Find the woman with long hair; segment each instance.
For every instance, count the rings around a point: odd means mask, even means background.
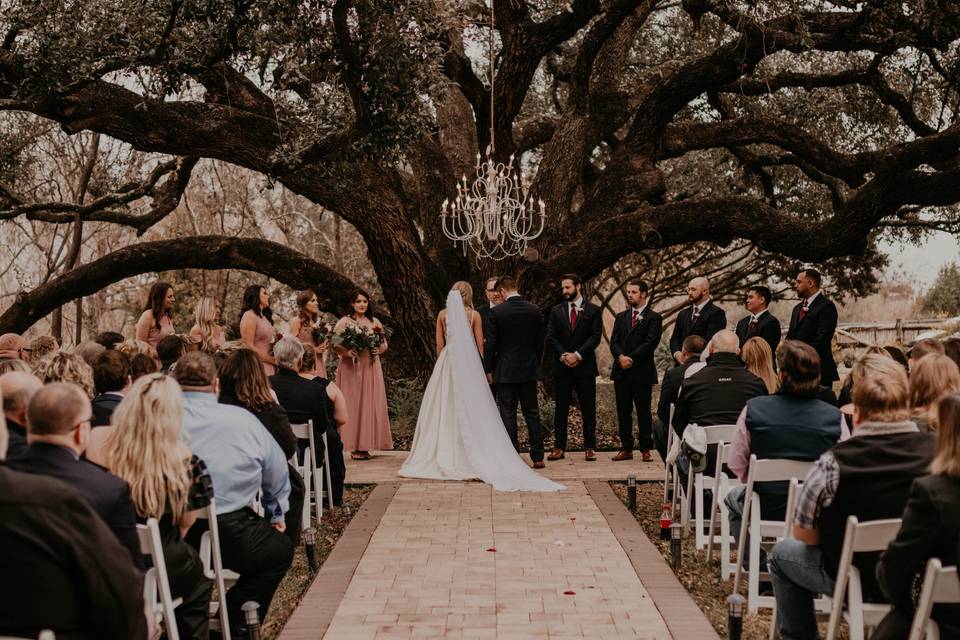
[[[371,350],[364,349],[359,353],[354,349],[341,345],[335,347],[340,359],[337,371],[336,383],[346,397],[348,406],[348,419],[342,430],[341,435],[345,450],[351,451],[351,457],[356,460],[370,459],[370,450],[389,450],[393,448],[388,413],[385,384],[380,358],[388,346],[385,338],[380,346]],[[375,317],[369,294],[362,290],[357,290],[349,297],[351,313],[341,318],[334,329],[335,334],[342,334],[347,330],[382,333],[384,329],[379,320]]]
[[[95,388],[92,368],[83,358],[75,354],[61,351],[35,364],[33,372],[44,384],[52,382],[69,382],[80,386],[91,400],[95,395]]]
[[[877,565],[877,576],[880,586],[894,607],[880,623],[871,638],[875,640],[899,640],[909,635],[919,585],[928,559],[939,558],[943,566],[956,565],[958,560],[958,538],[960,534],[960,393],[949,393],[936,402],[937,441],[929,475],[914,480],[897,537],[888,547]],[[938,624],[941,638],[960,638],[960,605],[934,605],[931,618]],[[927,355],[920,362],[933,356]]]
[[[287,413],[277,402],[256,352],[244,347],[232,352],[219,367],[218,376],[220,383],[219,402],[245,408],[257,417],[274,438],[288,460],[298,452],[298,441],[291,428]],[[290,466],[291,493],[289,499],[290,507],[286,517],[286,532],[296,546],[299,540],[305,487],[298,471]]]
[[[275,371],[275,361],[272,355],[272,346],[277,336],[273,324],[273,314],[270,305],[269,295],[264,287],[253,283],[244,290],[240,314],[240,331],[241,341],[258,355],[266,375],[272,375]]]
[[[768,343],[763,338],[753,337],[746,341],[741,349],[740,358],[745,364],[747,369],[763,381],[769,395],[777,392],[779,386],[779,382],[773,367],[773,354]]]
[[[221,312],[219,304],[211,297],[205,296],[197,302],[194,313],[195,323],[189,331],[189,335],[199,346],[199,350],[211,354],[215,353],[225,344],[225,338],[222,327],[218,324]]]
[[[949,356],[931,353],[916,361],[909,377],[911,408],[911,420],[915,422],[921,431],[936,431],[938,420],[938,402],[945,394],[960,392],[960,370]]]
[[[298,309],[298,316],[289,322],[289,333],[300,340],[306,348],[311,348],[316,354],[316,358],[320,365],[316,374],[323,378],[327,378],[326,367],[326,354],[327,340],[318,343],[315,332],[320,326],[320,314],[319,303],[315,293],[312,289],[308,288],[299,293],[296,298],[296,302]]]
[[[152,517],[158,520],[172,597],[184,599],[174,612],[180,636],[184,638],[206,638],[208,634],[207,610],[212,589],[211,582],[204,575],[198,553],[182,538],[196,520],[196,510],[210,503],[202,477],[205,473],[202,463],[193,456],[181,437],[182,415],[182,397],[179,385],[170,377],[156,373],[139,378],[115,410],[111,427],[101,429],[107,434],[87,449],[87,458],[105,467],[129,483],[132,503],[141,522]]]
[[[148,343],[153,351],[151,355],[156,358],[156,346],[162,338],[175,332],[172,317],[172,311],[175,301],[173,286],[166,282],[160,281],[153,284],[148,294],[144,309],[136,324],[135,331],[135,338]]]

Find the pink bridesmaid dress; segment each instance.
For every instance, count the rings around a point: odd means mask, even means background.
[[[301,327],[296,337],[303,345],[315,348],[317,344],[313,334],[313,327],[301,322]],[[318,376],[325,379],[327,378],[326,365],[326,350],[322,353],[318,354],[317,371]]]
[[[267,355],[271,355],[273,345],[276,335],[273,325],[266,317],[261,315],[259,318],[254,339],[254,345],[256,350],[262,354]],[[272,376],[275,372],[275,366],[264,362],[263,365],[266,376]]]
[[[158,328],[156,322],[151,324],[147,337],[147,341],[153,350],[153,353],[156,354],[157,344],[165,337],[174,333],[174,328],[171,317],[165,314],[160,319],[160,327]],[[163,366],[158,356],[154,355],[154,359],[158,366],[158,370]]]
[[[389,422],[385,384],[379,356],[371,360],[369,351],[361,352],[355,362],[350,356],[341,357],[336,375],[336,383],[345,396],[348,408],[348,419],[340,431],[341,438],[345,451],[360,451],[393,450],[393,445]],[[372,328],[373,323],[365,318],[358,323],[363,327]],[[359,324],[352,319],[348,319],[348,323]]]

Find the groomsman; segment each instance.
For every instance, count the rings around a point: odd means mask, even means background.
[[[708,278],[702,277],[695,277],[688,285],[688,300],[692,304],[679,312],[670,341],[670,349],[675,361],[679,362],[679,358],[683,342],[689,335],[699,335],[708,343],[714,334],[726,327],[726,318],[724,310],[713,303],[710,295]]]
[[[551,461],[563,459],[567,445],[567,424],[573,392],[575,389],[583,418],[583,437],[586,461],[596,461],[596,377],[598,373],[595,351],[601,341],[602,325],[602,313],[599,307],[584,300],[582,294],[582,284],[579,276],[568,274],[561,277],[563,302],[555,306],[550,313],[547,326],[546,343],[553,353],[555,361],[554,371],[555,403],[555,447],[547,459]]]
[[[610,344],[614,361],[611,377],[614,383],[621,449],[612,459],[618,461],[633,459],[634,440],[632,427],[633,409],[637,411],[639,444],[644,462],[654,460],[650,451],[653,445],[651,404],[653,385],[658,382],[654,359],[654,354],[659,344],[662,331],[662,317],[649,307],[648,286],[644,281],[630,281],[625,289],[629,307],[616,316]]]
[[[820,274],[816,269],[808,268],[800,271],[796,279],[796,290],[801,300],[793,309],[787,336],[787,340],[798,340],[812,346],[820,357],[821,385],[829,387],[833,382],[839,379],[837,368],[832,351],[832,341],[838,322],[838,312],[835,304],[824,296],[820,289],[822,279]]]
[[[488,347],[488,337],[491,333],[490,326],[493,308],[504,301],[497,287],[498,276],[487,277],[484,285],[487,302],[476,309],[481,318],[482,328],[484,340],[484,352]],[[492,382],[490,385],[491,392],[496,398],[495,386]]]
[[[775,354],[781,339],[781,328],[779,320],[768,311],[768,307],[772,300],[772,292],[768,287],[759,285],[748,289],[745,306],[750,315],[740,320],[736,327],[736,331],[741,349],[747,340],[754,337],[761,337],[769,344],[772,354]]]

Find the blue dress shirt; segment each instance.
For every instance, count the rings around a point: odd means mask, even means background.
[[[284,514],[289,508],[290,483],[288,462],[279,446],[267,430],[255,416],[243,408],[219,403],[216,396],[210,392],[183,392],[184,405],[183,430],[190,451],[204,461],[212,480],[218,515],[234,512],[252,505],[259,489],[261,493],[260,500],[272,523],[284,522]]]

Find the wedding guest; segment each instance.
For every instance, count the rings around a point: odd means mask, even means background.
[[[600,344],[602,332],[602,312],[600,308],[584,299],[582,282],[576,274],[568,274],[561,277],[561,291],[564,301],[553,308],[548,319],[546,334],[546,344],[553,350],[554,364],[554,396],[555,402],[554,425],[554,449],[546,459],[553,461],[564,458],[567,445],[567,431],[570,405],[575,390],[581,412],[583,425],[583,443],[586,461],[596,461],[596,379],[598,372],[595,351]]]
[[[770,554],[769,565],[776,599],[778,630],[783,638],[816,638],[818,633],[814,607],[816,594],[833,592],[847,518],[853,514],[860,522],[901,517],[913,480],[928,473],[933,455],[935,437],[929,433],[920,433],[914,423],[909,421],[909,390],[907,376],[902,367],[887,356],[869,355],[859,359],[852,369],[854,413],[852,437],[836,445],[819,458],[801,486],[793,528],[793,536],[777,543]],[[864,600],[870,602],[881,598],[874,573],[878,553],[855,554],[853,563],[859,570]]]
[[[93,363],[96,357],[105,350],[105,347],[101,344],[95,341],[88,340],[80,343],[74,347],[73,346],[72,352],[80,357],[86,362],[92,366]]]
[[[757,285],[748,289],[745,305],[750,315],[740,320],[736,327],[736,333],[740,341],[741,349],[749,339],[756,337],[762,338],[769,345],[771,354],[775,354],[781,339],[781,328],[780,321],[768,311],[768,307],[772,300],[772,292],[767,286]]]
[[[671,405],[675,404],[686,373],[690,366],[700,361],[700,357],[706,346],[706,342],[701,336],[691,335],[686,338],[683,343],[678,365],[665,372],[661,384],[656,417],[653,421],[653,436],[654,444],[664,461],[667,455],[667,429],[670,422]]]
[[[247,633],[241,605],[250,600],[258,602],[260,620],[266,619],[272,598],[293,559],[293,543],[284,533],[290,491],[289,468],[283,452],[261,423],[245,409],[218,403],[219,384],[212,357],[202,352],[187,353],[175,368],[174,377],[183,389],[183,429],[193,453],[205,462],[213,484],[224,567],[240,573],[240,578],[226,594],[231,627]],[[265,516],[260,516],[250,507],[259,493]]]
[[[946,338],[942,343],[945,350],[945,355],[949,356],[960,368],[960,338],[954,337]]]
[[[287,412],[276,400],[258,357],[252,350],[244,348],[236,350],[226,358],[218,370],[220,403],[241,407],[253,414],[260,421],[277,443],[288,460],[298,453],[298,441],[292,430]],[[289,500],[290,508],[286,515],[286,532],[295,546],[298,545],[302,522],[302,508],[305,497],[305,488],[302,477],[297,469],[288,465],[291,490]]]
[[[726,315],[722,308],[713,303],[709,288],[709,280],[704,277],[696,277],[690,281],[687,288],[688,300],[691,305],[681,310],[678,314],[670,340],[670,349],[676,362],[682,348],[683,340],[690,335],[699,335],[709,342],[716,333],[726,327]]]
[[[59,345],[57,341],[53,336],[47,335],[40,335],[33,339],[25,350],[28,354],[30,362],[36,362],[59,351]]]
[[[174,612],[180,638],[206,639],[209,634],[208,610],[212,589],[212,582],[204,576],[202,564],[197,551],[182,538],[196,520],[197,510],[209,504],[209,496],[204,489],[202,463],[195,459],[181,438],[183,410],[180,386],[170,377],[155,373],[140,378],[117,408],[113,428],[96,430],[109,434],[95,446],[93,441],[87,451],[88,459],[104,467],[129,484],[134,508],[141,523],[152,517],[158,520],[164,556],[172,597],[184,599]],[[117,354],[111,350],[103,355]]]
[[[337,368],[337,385],[343,392],[348,404],[348,419],[340,433],[345,449],[351,451],[351,457],[356,460],[370,459],[370,450],[391,450],[393,446],[388,414],[385,385],[380,357],[388,348],[385,338],[381,346],[372,350],[364,349],[361,353],[340,345],[334,347],[341,359]],[[352,312],[338,321],[334,332],[342,335],[346,329],[370,332],[383,330],[383,326],[376,317],[368,293],[359,289],[350,297]]]
[[[156,361],[151,357],[145,354],[138,353],[130,357],[130,373],[131,381],[135,382],[136,380],[145,375],[159,371]]]
[[[332,380],[318,376],[315,371],[317,365],[315,353],[305,348],[302,358],[302,364],[299,374],[301,378],[313,381],[324,389],[329,401],[327,405],[328,411],[328,423],[334,425],[338,429],[346,423],[348,414],[347,403],[343,393]]]
[[[821,385],[829,386],[839,378],[832,350],[832,341],[839,320],[836,305],[821,292],[822,276],[816,269],[808,268],[799,272],[796,281],[796,291],[801,300],[792,311],[787,339],[799,340],[813,346],[821,360]]]
[[[18,334],[12,333],[7,333],[0,336],[0,359],[18,359],[26,361],[29,360],[29,356],[25,351],[26,344],[22,337]]]
[[[295,299],[299,311],[298,316],[290,321],[289,328],[289,333],[299,339],[301,343],[314,349],[321,366],[317,369],[317,374],[326,379],[326,358],[327,340],[317,341],[316,332],[323,329],[320,320],[320,312],[318,299],[314,291],[308,288],[300,292]]]
[[[121,333],[113,331],[105,331],[98,334],[93,341],[101,345],[107,350],[115,348],[120,343],[124,342],[125,338]]]
[[[956,566],[958,559],[958,538],[960,534],[960,396],[955,391],[941,398],[937,411],[938,424],[937,441],[930,474],[914,480],[902,518],[903,522],[896,538],[882,555],[877,565],[877,581],[894,608],[886,615],[871,636],[871,640],[899,640],[908,636],[914,613],[915,586],[922,581],[927,561],[937,557],[944,566]],[[930,617],[938,624],[941,638],[960,638],[960,605],[936,604]]]
[[[927,355],[932,354],[945,355],[945,349],[943,345],[940,341],[933,339],[924,339],[919,341],[911,347],[908,353],[908,368],[911,373],[917,362]]]
[[[160,366],[159,359],[155,358],[155,349],[148,343],[142,340],[136,339],[131,340],[126,340],[116,345],[114,349],[119,351],[131,358],[138,354],[147,355],[155,359],[157,366],[158,371]]]
[[[768,394],[775,394],[779,387],[779,382],[774,367],[774,359],[768,343],[762,338],[756,336],[749,339],[741,345],[740,357],[748,370],[763,381]]]
[[[160,373],[169,374],[171,368],[184,353],[184,344],[182,338],[175,334],[171,334],[162,338],[156,346],[157,356],[160,362]]]
[[[79,386],[87,395],[89,401],[95,396],[95,390],[92,367],[85,362],[82,358],[74,354],[65,352],[58,352],[53,356],[37,363],[34,372],[45,384],[59,381],[72,383]]]
[[[174,333],[172,314],[175,299],[173,287],[169,283],[160,281],[153,284],[148,294],[146,305],[135,326],[135,338],[149,344],[152,351],[151,354],[156,358],[156,348],[160,340],[164,337]]]
[[[221,310],[219,304],[211,297],[207,296],[202,298],[197,302],[194,313],[195,323],[190,329],[189,334],[199,345],[199,350],[211,354],[216,353],[226,342],[223,330],[219,325]]]
[[[252,349],[258,354],[266,375],[272,375],[275,371],[275,363],[271,349],[277,335],[273,325],[273,313],[269,305],[270,301],[268,293],[264,287],[255,284],[247,287],[244,291],[240,314],[240,332],[241,340],[248,348]]]
[[[910,418],[921,431],[938,431],[938,402],[945,394],[960,392],[960,370],[954,362],[945,355],[930,353],[914,363],[909,379],[910,395]]]
[[[838,404],[852,422],[852,402],[853,380],[852,373],[849,373],[842,382],[838,398]],[[859,356],[859,358],[869,355],[876,355],[893,359],[889,352],[885,349],[879,346],[871,345],[865,349]]]
[[[51,630],[57,638],[118,638],[141,640],[150,636],[143,601],[143,576],[131,561],[129,555],[83,494],[57,479],[17,471],[0,463],[0,566],[0,574],[5,580],[4,598],[0,598],[0,635],[36,638],[42,630]],[[6,432],[0,418],[0,461],[4,460],[7,447]]]
[[[653,385],[658,382],[654,358],[662,334],[662,317],[649,306],[649,287],[643,280],[632,280],[626,284],[626,296],[628,308],[616,316],[610,342],[610,347],[614,362],[611,375],[614,384],[621,448],[612,459],[616,461],[632,460],[634,447],[633,424],[634,408],[637,414],[638,434],[638,444],[644,463],[653,460],[650,450],[653,446],[651,403]],[[681,358],[682,345],[675,357]]]
[[[83,390],[75,384],[64,382],[51,382],[36,392],[30,402],[27,412],[27,433],[28,447],[6,463],[14,470],[54,477],[69,484],[86,497],[129,552],[128,560],[140,563],[140,549],[129,485],[104,469],[82,458],[89,440],[91,414],[90,401]]]
[[[27,448],[27,409],[32,398],[43,386],[42,381],[31,373],[18,371],[5,373],[0,376],[0,396],[2,396],[3,410],[6,426],[9,435],[7,452],[9,457],[15,457]]]
[[[92,423],[93,427],[109,425],[114,411],[125,395],[132,383],[130,372],[130,359],[122,353],[115,350],[109,350],[103,352],[95,361],[93,367],[94,384],[97,394],[92,401],[93,418]]]
[[[902,348],[894,344],[888,344],[883,347],[884,351],[886,351],[889,356],[903,366],[905,370],[909,372],[909,360]]]
[[[480,315],[484,340],[486,342],[487,337],[490,333],[490,324],[492,315],[492,311],[495,307],[503,302],[503,298],[497,286],[498,276],[491,276],[484,281],[485,295],[487,302],[476,309],[477,313]],[[494,385],[490,383],[491,390],[495,397]]]
[[[15,372],[32,373],[32,370],[30,366],[25,360],[6,358],[4,359],[0,359],[0,375],[10,372]]]

